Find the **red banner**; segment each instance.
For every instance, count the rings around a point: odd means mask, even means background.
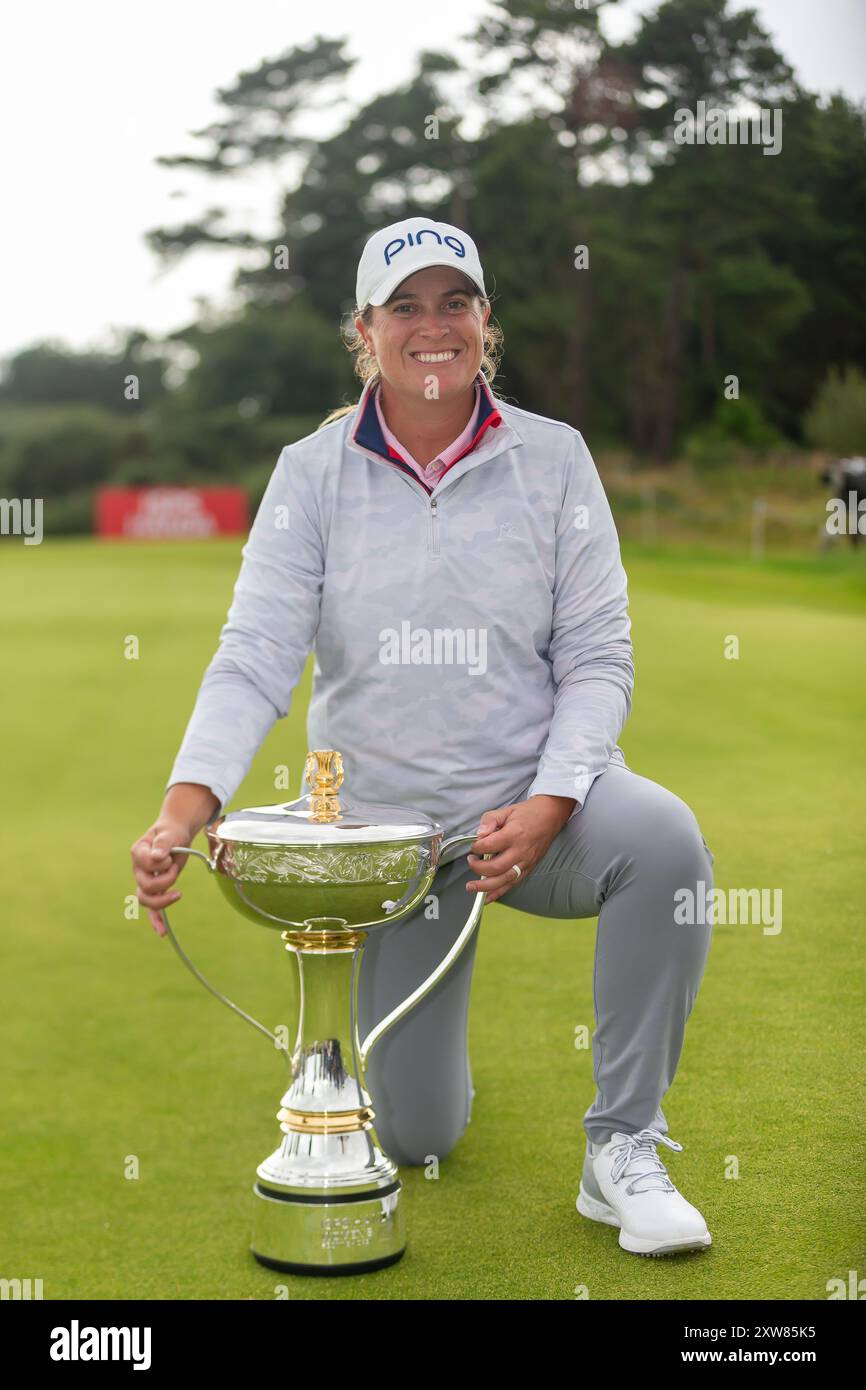
[[[222,535],[246,534],[249,529],[247,492],[237,487],[146,487],[103,488],[96,491],[94,511],[94,530],[97,535],[146,540],[159,539],[196,539]]]

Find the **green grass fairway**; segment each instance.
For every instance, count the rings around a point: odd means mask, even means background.
[[[632,715],[620,740],[631,768],[672,788],[692,806],[715,856],[716,886],[783,889],[783,930],[718,925],[666,1115],[682,1153],[661,1149],[674,1182],[706,1216],[715,1243],[708,1252],[660,1261],[621,1252],[615,1231],[580,1218],[574,1206],[584,1149],[582,1117],[593,1096],[591,1051],[574,1048],[576,1025],[593,1025],[591,982],[596,921],[535,920],[499,902],[484,911],[470,1014],[471,1061],[477,1093],[472,1123],[434,1181],[417,1168],[402,1170],[410,1249],[399,1264],[371,1275],[320,1280],[278,1275],[258,1266],[246,1250],[254,1166],[275,1146],[285,1064],[266,1042],[203,991],[146,921],[124,916],[133,887],[128,848],[154,817],[204,669],[215,649],[239,565],[240,543],[141,545],[51,540],[36,548],[8,542],[1,547],[6,841],[0,1024],[5,1072],[0,1183],[4,1230],[0,1278],[43,1279],[45,1299],[272,1299],[281,1284],[293,1299],[574,1299],[581,1285],[592,1299],[826,1299],[828,1279],[866,1276],[864,1115],[866,849],[863,784],[866,713],[866,556],[843,552],[759,564],[693,549],[670,553],[627,546],[637,673]],[[199,862],[188,865],[171,922],[201,969],[243,1006],[272,1025],[289,1020],[292,971],[274,936],[231,916]],[[293,794],[304,752],[310,664],[289,717],[274,728],[233,804],[274,802],[273,767],[288,763]],[[139,638],[140,659],[124,659],[124,639]],[[739,660],[724,659],[728,636],[739,638]],[[130,1155],[138,1158],[140,1177],[124,1177]]]

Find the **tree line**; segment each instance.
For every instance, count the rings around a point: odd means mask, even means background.
[[[358,388],[338,330],[353,303],[355,267],[366,237],[387,222],[420,213],[464,227],[478,243],[506,347],[496,390],[528,410],[570,422],[598,448],[613,444],[662,462],[700,441],[741,441],[758,447],[810,438],[821,395],[847,381],[857,400],[827,448],[865,452],[862,372],[866,369],[866,111],[838,94],[825,100],[804,89],[751,10],[733,11],[728,0],[665,0],[620,44],[605,39],[599,19],[617,0],[582,5],[556,0],[501,0],[468,38],[467,56],[424,50],[408,84],[376,93],[327,137],[311,137],[304,118],[313,110],[345,108],[345,81],[354,64],[345,40],[318,38],[244,72],[219,94],[225,117],[197,133],[198,153],[160,156],[164,167],[194,169],[214,186],[207,211],[199,220],[147,231],[148,245],[167,264],[204,245],[244,253],[237,281],[244,308],[214,323],[204,316],[157,343],[133,329],[116,353],[76,354],[55,343],[34,345],[11,357],[0,385],[0,486],[21,483],[28,467],[53,487],[91,486],[106,475],[135,480],[237,473],[239,461],[262,468],[276,439],[309,431],[331,407],[356,398]],[[220,182],[253,165],[274,170],[274,187],[289,164],[294,178],[275,208],[270,237],[231,227],[231,215],[219,202]],[[80,442],[78,463],[60,462],[57,438],[67,427]],[[760,114],[778,121],[774,150],[760,140]],[[750,114],[752,139],[734,141],[734,121]],[[717,113],[703,140],[694,125],[704,112]],[[43,446],[50,413],[54,411],[54,445]]]

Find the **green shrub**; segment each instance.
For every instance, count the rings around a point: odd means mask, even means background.
[[[690,433],[685,440],[683,452],[689,463],[699,471],[708,471],[722,468],[739,460],[764,457],[767,451],[783,442],[780,433],[766,421],[758,404],[750,396],[737,399],[719,401],[711,420]]]
[[[804,417],[803,425],[805,435],[815,447],[842,457],[866,454],[866,376],[851,365],[841,370],[831,368]]]
[[[118,456],[127,453],[137,456],[147,445],[141,418],[124,418],[101,407],[88,405],[61,405],[33,409],[4,406],[0,412],[0,475],[5,495],[51,498],[107,481],[115,466]]]

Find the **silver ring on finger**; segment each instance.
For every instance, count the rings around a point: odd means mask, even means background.
[[[511,871],[519,880],[522,875],[522,871],[519,866],[515,864],[512,867]]]

